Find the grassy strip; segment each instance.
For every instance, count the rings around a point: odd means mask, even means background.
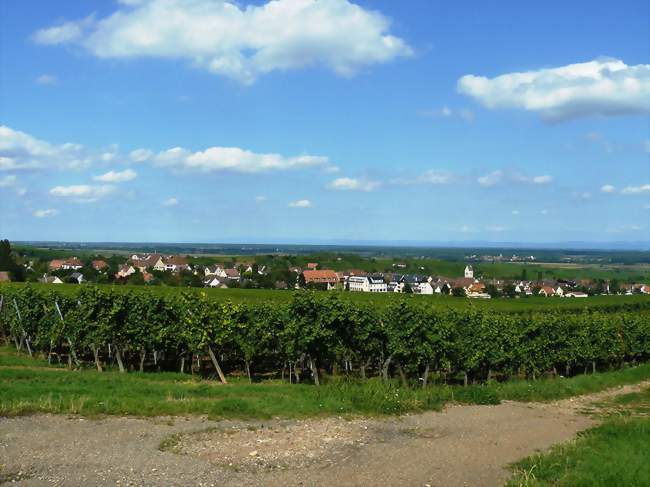
[[[474,300],[449,296],[404,294],[400,293],[360,293],[340,291],[317,291],[329,295],[337,293],[344,299],[356,303],[386,306],[397,300],[407,299],[426,303],[435,307],[461,309],[469,307],[510,312],[539,311],[554,309],[580,309],[598,307],[606,308],[627,305],[649,305],[650,296],[646,295],[621,296],[615,295],[593,296],[585,299],[567,298],[548,298],[536,296],[517,299],[502,298],[487,300]],[[99,284],[102,289],[111,289],[117,292],[130,292],[135,291],[148,292],[160,296],[172,296],[184,292],[203,292],[216,301],[224,301],[229,300],[236,303],[257,303],[271,301],[281,303],[285,303],[291,300],[293,292],[285,290],[251,289],[223,289],[152,286]],[[71,284],[54,285],[39,283],[15,283],[0,283],[0,295],[4,288],[19,288],[28,285],[37,290],[48,290],[72,296],[76,295],[82,286]]]
[[[598,392],[613,387],[641,382],[650,378],[650,364],[647,363],[634,367],[594,374],[580,375],[570,378],[562,378],[546,379],[535,381],[512,381],[493,385],[496,391],[496,395],[502,400],[510,400],[524,402],[539,402],[555,400]]]
[[[628,394],[614,398],[605,405],[605,412],[611,414],[602,425],[582,433],[575,441],[555,447],[547,454],[534,455],[514,465],[515,475],[506,485],[510,487],[575,486],[595,487],[634,486],[650,485],[650,462],[646,461],[650,445],[650,421],[647,417],[650,400],[650,388],[638,393]],[[618,409],[611,410],[607,405],[615,405]]]
[[[323,415],[383,415],[439,409],[450,401],[474,404],[496,404],[503,399],[532,400],[549,400],[601,390],[613,386],[641,381],[650,377],[650,364],[624,370],[566,379],[555,379],[464,387],[434,385],[426,388],[404,388],[395,383],[372,379],[364,382],[353,380],[332,380],[320,387],[269,380],[254,385],[233,377],[228,386],[178,373],[137,373],[121,374],[111,370],[101,373],[91,370],[69,371],[47,366],[46,362],[17,355],[10,348],[0,348],[0,415],[17,415],[43,412],[79,414],[87,416],[110,414],[142,416],[204,414],[212,418],[236,418],[303,417]]]

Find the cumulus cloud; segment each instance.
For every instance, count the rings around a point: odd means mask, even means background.
[[[494,109],[521,109],[540,113],[545,119],[557,121],[588,116],[609,116],[650,113],[650,65],[644,64],[629,66],[617,59],[597,59],[592,61],[533,71],[509,73],[492,78],[482,76],[468,75],[461,77],[458,82],[458,92],[474,98],[487,108]]]
[[[175,167],[206,172],[226,171],[244,173],[261,173],[275,171],[282,171],[320,166],[329,167],[329,158],[322,156],[304,155],[289,157],[272,153],[258,153],[235,147],[211,147],[203,151],[193,152],[179,147],[175,147],[157,154],[151,158],[154,164],[160,166]]]
[[[36,84],[45,85],[53,85],[57,83],[58,81],[57,77],[53,75],[47,74],[43,74],[39,76],[34,80]]]
[[[242,6],[235,0],[155,0],[123,1],[119,9],[108,17],[97,19],[89,17],[78,22],[68,22],[40,30],[33,35],[36,42],[42,44],[56,44],[75,43],[99,58],[129,58],[148,57],[187,60],[193,65],[218,75],[228,76],[248,85],[259,76],[272,71],[302,68],[308,66],[324,66],[343,76],[350,76],[366,66],[387,62],[413,53],[405,41],[389,33],[390,21],[381,13],[364,8],[346,0],[273,0],[263,4]]]
[[[421,174],[411,178],[405,177],[394,179],[392,182],[399,185],[442,185],[449,184],[454,181],[454,176],[451,172],[447,171],[428,170]]]
[[[77,203],[90,203],[98,201],[98,200],[115,192],[116,188],[110,185],[101,185],[97,186],[89,185],[73,185],[69,186],[56,186],[49,191],[50,195],[57,197],[65,198]]]
[[[156,166],[169,167],[206,172],[226,171],[242,173],[260,173],[318,167],[324,170],[338,170],[326,156],[308,155],[287,156],[273,153],[257,153],[237,147],[210,147],[202,151],[195,152],[179,147],[173,148],[156,153],[149,149],[142,148],[131,151],[125,159],[131,162],[149,162]],[[0,125],[0,171],[8,171],[54,169],[81,169],[97,164],[104,165],[120,157],[117,146],[113,146],[108,150],[91,150],[81,145],[69,143],[57,145],[38,139],[28,134]],[[103,175],[95,176],[95,180],[109,183],[126,181],[136,178],[136,173],[130,170],[119,172],[112,171]]]
[[[179,200],[177,198],[173,197],[163,201],[162,204],[164,206],[175,206],[179,204]]]
[[[90,16],[82,20],[67,22],[46,29],[42,29],[36,32],[33,37],[34,42],[45,45],[51,45],[67,43],[78,40],[83,36],[84,30],[90,27],[94,22],[94,16]]]
[[[137,177],[137,173],[130,169],[119,172],[111,171],[101,175],[93,176],[93,180],[101,182],[111,183],[115,183],[131,181]]]
[[[51,217],[55,216],[59,214],[59,211],[55,209],[44,209],[40,210],[35,210],[32,215],[38,218],[44,218]]]
[[[68,143],[57,145],[38,139],[26,133],[12,129],[6,126],[0,126],[0,171],[12,171],[42,169],[62,169],[83,168],[89,166],[98,157],[90,153],[79,144]]]
[[[0,177],[0,187],[7,187],[16,185],[17,179],[15,175],[8,175],[4,177]]]
[[[602,186],[601,186],[600,190],[604,193],[614,193],[616,189],[615,186],[614,186],[610,184],[606,184]]]
[[[301,200],[294,201],[289,203],[288,206],[292,208],[308,208],[312,207],[312,204],[310,200],[305,199],[301,199]]]
[[[625,195],[633,194],[637,194],[650,192],[650,184],[642,184],[644,185],[634,186],[628,186],[622,189],[622,194],[627,194]]]
[[[359,179],[344,177],[333,180],[327,186],[328,189],[343,191],[357,191],[368,192],[373,191],[381,187],[381,182],[364,179]]]
[[[153,151],[146,149],[137,149],[129,152],[129,157],[132,162],[144,162],[152,158],[154,155]]]
[[[518,183],[539,185],[543,185],[551,183],[553,179],[551,175],[544,175],[528,176],[517,172],[511,173],[501,170],[496,170],[485,175],[478,177],[477,180],[478,184],[484,187],[490,187],[509,182],[510,183]]]

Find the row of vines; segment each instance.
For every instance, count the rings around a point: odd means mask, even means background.
[[[0,299],[0,338],[31,354],[41,354],[74,368],[92,364],[101,372],[109,362],[123,371],[165,370],[199,373],[206,364],[225,383],[229,374],[246,373],[249,378],[278,377],[294,382],[309,378],[319,385],[323,373],[350,375],[364,379],[373,375],[425,385],[432,380],[474,382],[522,377],[535,378],[545,374],[572,374],[647,360],[650,356],[650,307],[642,305],[609,309],[560,310],[517,313],[498,312],[485,309],[445,309],[405,299],[383,308],[346,301],[337,296],[311,292],[296,292],[289,303],[238,304],[212,301],[202,292],[162,297],[145,291],[118,292],[87,286],[75,296],[27,287],[2,289]]]

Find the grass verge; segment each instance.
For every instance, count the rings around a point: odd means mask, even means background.
[[[650,463],[647,458],[650,447],[650,418],[648,418],[648,408],[650,404],[650,387],[640,392],[619,396],[599,405],[605,418],[604,423],[580,434],[576,440],[554,447],[549,453],[535,455],[514,464],[514,477],[507,482],[508,487],[572,486],[581,487],[650,486]]]
[[[0,348],[0,417],[36,413],[62,413],[92,416],[109,414],[146,416],[169,415],[206,415],[212,418],[263,418],[277,417],[290,418],[329,415],[390,415],[429,410],[438,410],[450,401],[474,404],[497,404],[502,399],[531,400],[551,400],[601,390],[613,386],[637,382],[650,378],[650,364],[622,370],[566,379],[555,379],[464,387],[434,385],[426,388],[404,388],[395,383],[372,379],[364,382],[352,380],[331,380],[320,387],[305,384],[298,385],[272,380],[252,384],[234,377],[228,386],[178,373],[134,373],[122,374],[111,370],[101,373],[91,370],[72,371],[48,366],[47,362],[19,355],[9,347]]]

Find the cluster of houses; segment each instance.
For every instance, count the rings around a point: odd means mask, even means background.
[[[393,264],[393,272],[383,274],[370,274],[362,270],[336,271],[329,269],[320,269],[317,262],[306,263],[305,269],[293,267],[288,270],[296,276],[295,287],[316,287],[324,289],[342,289],[352,292],[387,293],[411,293],[425,295],[441,295],[456,294],[478,299],[490,299],[494,290],[516,296],[574,297],[583,299],[589,295],[584,290],[595,289],[592,281],[507,281],[495,279],[483,280],[476,277],[472,265],[466,266],[462,277],[450,278],[398,273],[406,264]],[[191,266],[187,258],[177,255],[166,256],[158,253],[132,254],[125,264],[119,266],[114,278],[125,280],[140,271],[146,283],[154,279],[151,271],[176,273],[189,272],[199,277],[206,288],[226,288],[238,285],[244,278],[251,278],[253,272],[263,276],[268,272],[265,267],[252,264],[233,264],[229,266],[217,264],[206,266]],[[67,279],[81,283],[85,280],[81,270],[85,264],[75,256],[64,260],[52,260],[49,264],[49,271],[73,271]],[[622,294],[650,294],[650,285],[632,284],[620,286]],[[104,260],[92,260],[91,265],[98,272],[107,272],[109,266]],[[45,274],[40,282],[59,284],[63,282],[60,277]],[[276,283],[276,288],[288,288],[287,282]],[[600,292],[610,293],[607,283]]]
[[[588,280],[578,281],[544,281],[536,282],[523,280],[509,281],[494,279],[483,281],[474,276],[474,271],[472,265],[466,265],[463,277],[457,278],[449,278],[411,274],[379,274],[371,275],[363,271],[336,272],[332,270],[307,270],[302,272],[306,284],[315,284],[326,285],[328,289],[343,288],[352,292],[364,292],[385,293],[390,292],[403,293],[408,292],[425,295],[444,295],[453,294],[455,290],[460,290],[460,294],[469,298],[490,299],[492,295],[487,292],[490,285],[501,293],[509,285],[515,296],[530,296],[587,298],[589,294],[580,289],[592,287],[594,283]],[[650,285],[637,284],[624,286],[621,291],[625,294],[650,294]],[[604,292],[609,294],[609,287],[606,283]],[[393,266],[400,268],[398,264]]]

